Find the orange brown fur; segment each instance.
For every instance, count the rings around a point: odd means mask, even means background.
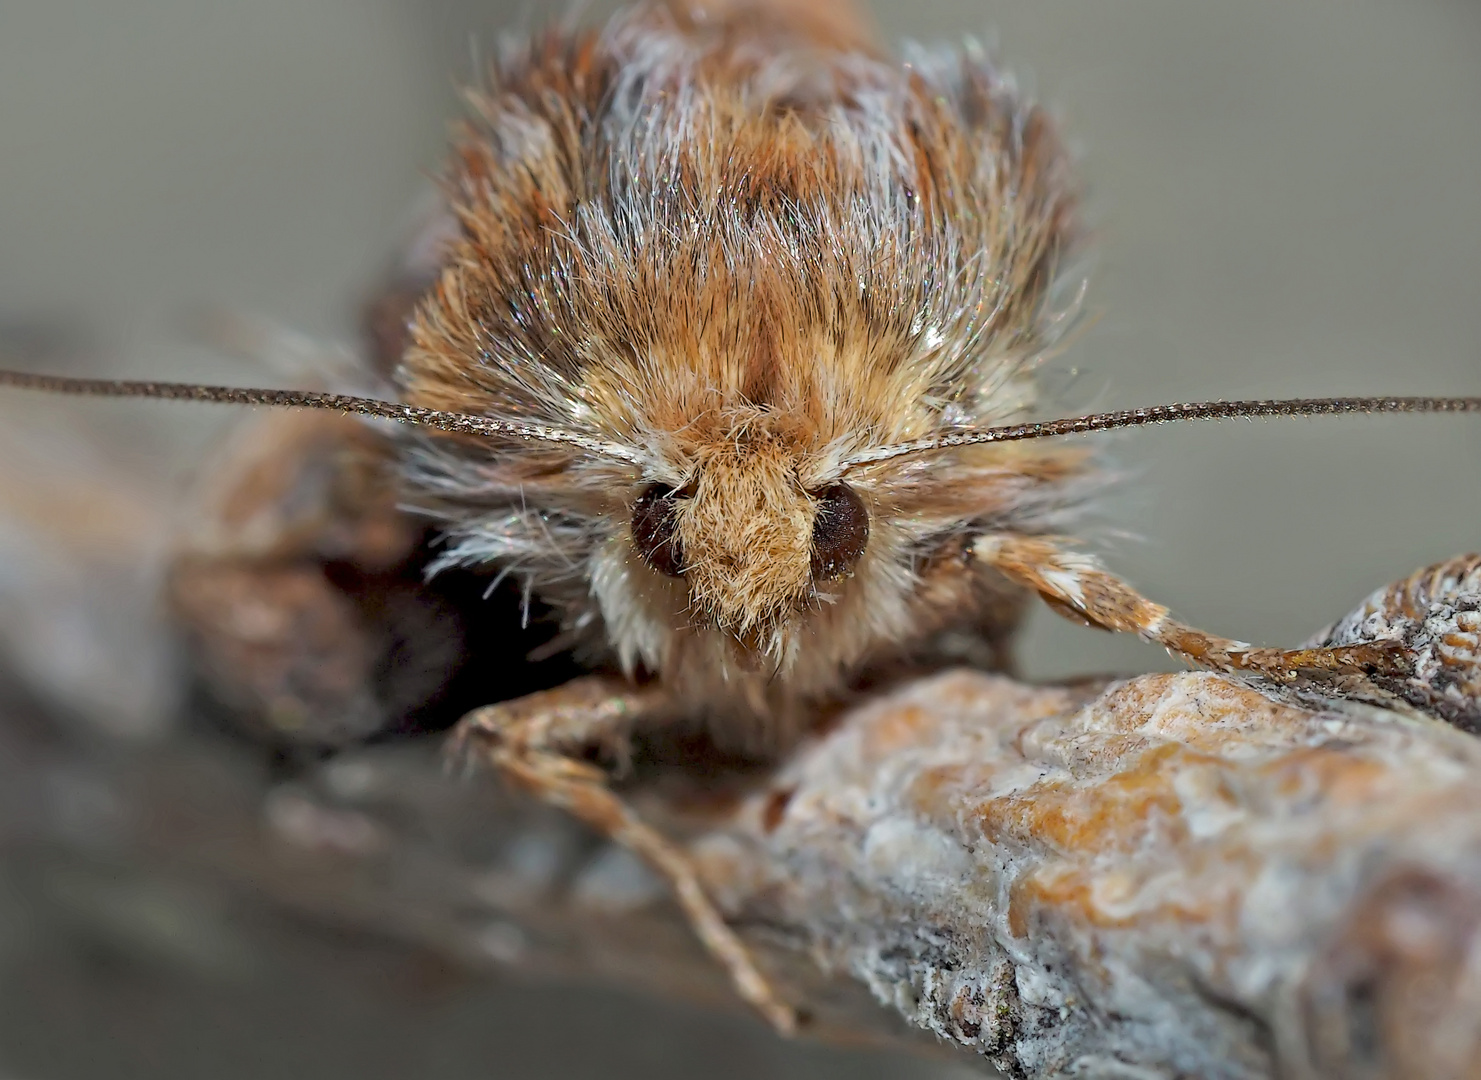
[[[719,728],[786,729],[807,703],[839,694],[865,665],[917,650],[942,631],[1000,634],[1008,583],[959,557],[963,537],[998,530],[1033,533],[1075,498],[1085,471],[1082,452],[1046,443],[976,448],[872,464],[844,475],[844,458],[875,447],[1020,417],[1034,402],[1033,366],[1053,344],[1066,311],[1055,281],[1077,234],[1065,155],[1043,113],[1023,102],[1000,71],[974,51],[915,51],[904,64],[870,51],[841,4],[789,19],[783,4],[639,6],[596,32],[559,29],[505,49],[457,145],[445,190],[460,230],[419,313],[400,377],[408,404],[538,422],[632,448],[642,467],[531,443],[426,442],[408,456],[413,498],[445,519],[451,539],[446,563],[494,563],[524,576],[590,651],[631,673],[648,672]],[[849,579],[817,582],[808,567],[819,492],[845,478],[869,508],[869,543]],[[683,578],[663,578],[635,552],[628,524],[634,502],[653,483],[682,491],[675,527],[687,561]]]

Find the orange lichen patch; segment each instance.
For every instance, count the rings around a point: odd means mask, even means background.
[[[1096,874],[1080,870],[1044,887],[1034,880],[1027,881],[1023,896],[1027,901],[1054,904],[1067,914],[1076,914],[1094,926],[1131,926],[1138,923],[1160,924],[1179,923],[1210,927],[1228,927],[1235,923],[1243,894],[1234,889],[1186,890],[1175,895],[1164,892],[1152,898],[1137,880],[1123,874]]]
[[[952,811],[956,798],[963,791],[966,768],[959,764],[949,764],[922,769],[909,786],[905,794],[906,803],[933,817],[940,811]]]
[[[1397,779],[1392,769],[1381,761],[1355,755],[1346,747],[1318,747],[1297,749],[1259,767],[1258,774],[1270,780],[1281,797],[1295,801],[1308,800],[1325,804],[1328,808],[1363,804],[1390,793]]]
[[[1020,939],[1041,932],[1043,918],[1102,928],[1166,928],[1174,924],[1204,927],[1209,936],[1199,935],[1216,956],[1227,951],[1217,941],[1234,941],[1244,893],[1239,883],[1254,879],[1261,865],[1243,849],[1234,849],[1209,860],[1185,853],[1160,868],[1143,871],[1118,863],[1107,869],[1065,861],[1054,861],[1014,882],[1008,890],[1007,921],[1012,934]]]
[[[1092,786],[1078,787],[1058,780],[1041,783],[1011,795],[990,799],[975,808],[976,818],[988,839],[996,843],[1009,836],[1033,846],[1065,852],[1125,851],[1146,842],[1151,831],[1168,840],[1183,840],[1187,831],[1182,819],[1182,803],[1173,786],[1178,771],[1212,760],[1176,744],[1158,746],[1141,755],[1121,771]]]
[[[931,730],[941,723],[941,713],[916,704],[903,704],[875,716],[867,731],[867,739],[863,748],[867,757],[882,759],[900,751],[921,745],[927,738]]]
[[[1142,925],[1196,924],[1210,927],[1232,925],[1237,916],[1239,894],[1230,890],[1189,890],[1174,896],[1165,894],[1153,895],[1145,891],[1142,882],[1129,872],[1099,873],[1085,867],[1053,862],[1016,881],[1009,891],[1008,926],[1015,937],[1026,938],[1032,930],[1036,914],[1045,913],[1104,929]]]
[[[1092,722],[1096,728],[1175,738],[1199,750],[1219,752],[1233,743],[1246,748],[1251,740],[1263,745],[1280,744],[1306,730],[1310,714],[1275,703],[1253,690],[1208,673],[1185,673],[1140,677],[1108,692],[1092,711]]]

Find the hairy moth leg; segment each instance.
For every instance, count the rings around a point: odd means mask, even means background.
[[[641,688],[606,676],[585,676],[555,688],[469,712],[454,731],[454,747],[478,754],[505,776],[544,801],[561,808],[614,841],[634,852],[666,879],[698,938],[726,969],[737,992],[778,1031],[788,1035],[796,1029],[796,1012],[779,998],[746,947],[708,898],[689,857],[681,848],[644,822],[610,788],[603,770],[573,755],[593,746],[624,750],[633,720],[665,703],[659,688]]]
[[[1228,673],[1255,673],[1284,683],[1315,674],[1362,679],[1375,675],[1398,676],[1407,674],[1411,665],[1407,652],[1399,642],[1378,641],[1288,650],[1262,648],[1209,634],[1173,619],[1167,608],[1140,595],[1136,590],[1102,568],[1092,557],[1066,549],[1054,538],[992,533],[977,540],[973,553],[1014,581],[1033,589],[1057,612],[1071,619],[1114,632],[1129,632],[1163,647],[1196,666]]]

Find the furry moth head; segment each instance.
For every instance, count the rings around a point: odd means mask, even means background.
[[[1007,78],[974,49],[914,50],[901,61],[844,47],[756,11],[703,18],[685,10],[653,5],[629,11],[598,32],[558,31],[506,48],[457,145],[445,192],[460,228],[437,282],[419,309],[400,377],[408,404],[537,422],[628,451],[620,461],[537,443],[427,442],[409,453],[411,489],[444,518],[452,541],[444,562],[495,562],[520,574],[625,666],[669,674],[696,661],[732,676],[751,669],[820,692],[867,655],[961,616],[973,598],[923,596],[921,568],[982,523],[1043,514],[1084,467],[1081,451],[1047,443],[981,447],[849,468],[850,459],[874,448],[1015,419],[1034,403],[1033,370],[1066,321],[1059,271],[1075,245],[1074,196],[1065,154],[1044,113],[1022,101]]]

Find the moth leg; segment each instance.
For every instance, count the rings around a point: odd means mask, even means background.
[[[667,881],[693,929],[708,951],[725,967],[738,994],[780,1032],[787,1035],[796,1029],[796,1013],[780,999],[736,933],[729,927],[707,895],[685,851],[639,818],[608,785],[604,770],[574,755],[594,746],[624,751],[633,720],[666,704],[662,691],[600,676],[586,676],[549,690],[474,710],[461,719],[453,736],[456,751],[476,754],[508,778],[546,803],[554,804],[642,858]]]
[[[1290,650],[1263,648],[1206,633],[1173,619],[1166,607],[1144,598],[1136,590],[1101,567],[1093,558],[1064,548],[1055,538],[993,533],[978,539],[973,553],[1009,578],[1037,592],[1053,609],[1071,619],[1111,631],[1131,633],[1162,646],[1195,666],[1230,673],[1245,671],[1287,683],[1312,674],[1359,678],[1406,675],[1411,667],[1409,655],[1399,642],[1378,641]]]

